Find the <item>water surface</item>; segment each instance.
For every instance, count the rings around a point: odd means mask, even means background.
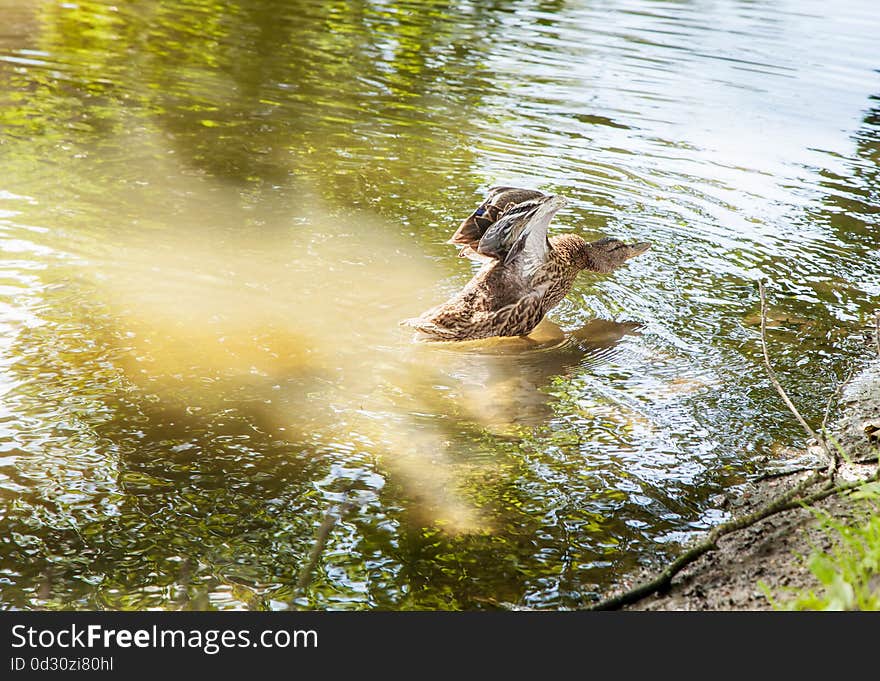
[[[771,352],[782,380],[809,420],[818,426],[831,386],[860,363],[880,287],[878,159],[880,155],[880,22],[872,3],[768,2],[373,2],[149,0],[121,3],[0,0],[0,605],[9,608],[411,608],[576,607],[585,605],[726,517],[717,495],[753,475],[791,462],[783,453],[804,439],[766,379],[760,356],[757,277],[768,279]],[[417,343],[397,322],[443,300],[474,273],[444,241],[492,184],[528,185],[570,197],[553,230],[653,242],[653,249],[610,276],[583,275],[537,337],[455,345]],[[302,576],[321,523],[338,517],[308,581]]]

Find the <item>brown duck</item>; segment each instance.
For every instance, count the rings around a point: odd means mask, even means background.
[[[558,235],[548,239],[547,232],[552,217],[566,203],[564,198],[533,190],[508,187],[497,187],[490,190],[486,199],[471,216],[464,220],[449,242],[463,246],[461,254],[484,260],[485,264],[461,291],[444,303],[402,323],[415,328],[432,340],[461,341],[500,336],[526,336],[537,326],[546,314],[566,296],[579,272],[583,270],[607,273],[623,265],[625,261],[648,250],[650,243],[626,244],[619,240],[606,237],[590,243],[574,234]]]

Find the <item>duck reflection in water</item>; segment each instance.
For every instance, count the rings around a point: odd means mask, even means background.
[[[637,335],[642,323],[629,321],[619,322],[595,318],[574,331],[565,332],[554,322],[544,318],[530,335],[522,337],[501,337],[457,343],[425,344],[424,350],[436,356],[419,362],[423,367],[430,361],[435,370],[422,379],[426,385],[412,392],[424,403],[430,395],[435,398],[423,406],[441,413],[452,411],[460,417],[497,435],[514,435],[519,428],[539,426],[553,415],[553,398],[548,390],[556,378],[569,376],[590,366],[605,361],[619,341],[629,335]]]

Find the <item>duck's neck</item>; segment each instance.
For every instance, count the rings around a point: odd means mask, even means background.
[[[588,244],[580,236],[569,234],[553,236],[550,240],[551,248],[548,259],[545,265],[535,276],[532,283],[537,286],[547,285],[548,289],[544,297],[544,305],[545,311],[551,309],[565,297],[571,288],[579,272],[583,269],[584,249]]]

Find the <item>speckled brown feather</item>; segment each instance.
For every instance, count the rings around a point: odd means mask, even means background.
[[[501,336],[527,336],[540,322],[569,292],[578,273],[585,269],[597,272],[610,272],[628,259],[645,251],[650,246],[646,243],[627,245],[615,239],[606,238],[590,243],[576,235],[566,234],[551,237],[549,254],[543,265],[531,275],[526,275],[520,267],[506,265],[497,259],[487,262],[461,291],[446,302],[404,323],[415,328],[433,340],[459,341]]]

